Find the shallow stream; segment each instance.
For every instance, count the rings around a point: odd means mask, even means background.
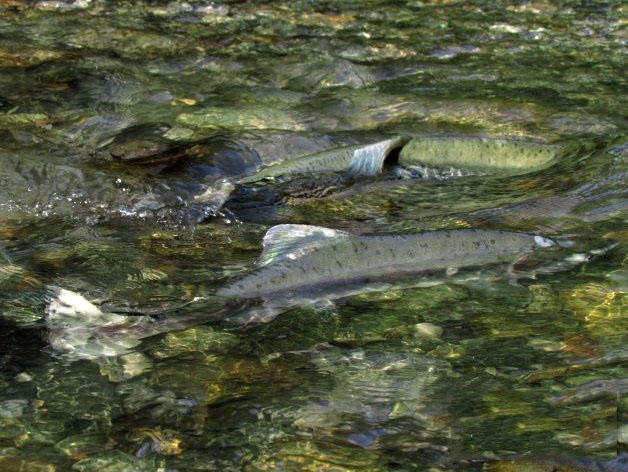
[[[263,471],[628,470],[628,386],[628,272],[627,5],[620,1],[549,0],[527,1],[235,1],[0,0],[0,471]],[[501,266],[423,275],[430,282],[360,289],[313,303],[288,304],[262,320],[229,321],[250,308],[250,302],[216,297],[216,290],[254,270],[266,230],[282,223],[315,225],[361,235],[397,235],[434,230],[470,228],[524,232],[555,241],[554,247]],[[88,350],[61,349],[45,319],[51,285],[76,292],[100,307],[146,313],[121,315],[137,320],[191,320],[149,337],[129,329],[108,346],[110,330]],[[382,153],[382,170],[371,175],[318,168],[262,174],[302,158],[367,146],[393,138],[403,143]],[[430,142],[432,152],[447,148],[460,165],[423,159],[428,151],[416,144],[413,163],[404,160],[412,143]],[[488,166],[476,143],[508,143],[518,151],[495,151]],[[527,165],[525,149],[547,146],[548,162]]]

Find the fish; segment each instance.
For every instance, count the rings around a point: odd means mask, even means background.
[[[541,236],[514,232],[468,229],[437,231],[400,235],[357,235],[333,229],[306,225],[285,224],[272,227],[265,235],[263,241],[264,248],[258,263],[258,268],[251,273],[217,290],[217,296],[245,298],[265,297],[280,298],[304,292],[311,292],[331,287],[335,289],[341,284],[357,284],[436,270],[444,270],[452,273],[461,267],[478,266],[518,258],[538,248],[548,248],[555,245],[554,241]]]
[[[132,310],[110,306],[97,307],[79,294],[57,287],[51,287],[46,317],[50,343],[53,349],[76,358],[119,355],[138,345],[141,339],[171,330],[183,329],[212,320],[238,325],[267,322],[291,308],[299,306],[319,308],[333,307],[336,300],[367,292],[432,286],[444,283],[469,283],[495,280],[491,273],[482,273],[484,266],[509,262],[509,276],[527,276],[515,273],[513,264],[538,249],[548,249],[566,244],[538,235],[504,231],[467,229],[445,230],[399,235],[358,235],[334,229],[308,225],[284,224],[271,227],[263,238],[263,250],[257,262],[257,267],[249,273],[220,287],[213,295],[192,300],[180,305],[156,310]],[[189,315],[172,317],[160,315],[203,300],[209,309],[195,310]],[[573,257],[573,264],[559,264],[556,270],[564,270],[587,259]],[[480,276],[473,272],[457,274],[461,268],[480,268]]]
[[[345,146],[332,149],[327,151],[309,154],[278,164],[270,165],[261,169],[253,175],[240,179],[237,183],[242,184],[252,183],[267,178],[311,172],[339,172],[343,171],[352,176],[371,176],[380,173],[387,160],[396,160],[397,152],[408,142],[409,138],[400,136],[387,139],[364,145]]]
[[[509,139],[476,137],[427,137],[413,138],[401,149],[398,161],[399,165],[423,165],[432,167],[470,169],[490,173],[505,173],[511,175],[524,173],[545,168],[550,166],[557,162],[563,148],[561,145]]]

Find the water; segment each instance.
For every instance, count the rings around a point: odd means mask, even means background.
[[[33,471],[276,470],[549,470],[541,458],[560,459],[564,467],[595,467],[591,461],[569,462],[569,457],[609,461],[626,451],[626,260],[626,59],[625,6],[621,1],[440,2],[152,2],[9,0],[0,4],[0,469]],[[329,305],[289,309],[270,322],[241,326],[224,322],[224,304],[212,296],[216,289],[253,268],[266,229],[281,223],[313,224],[363,234],[469,227],[533,232],[574,245],[518,262],[514,269],[537,277],[511,280],[503,273],[464,284],[453,283],[357,294]],[[559,144],[564,151],[552,166],[511,175],[484,170],[387,165],[382,176],[352,178],[336,174],[295,176],[238,185],[224,207],[226,177],[234,182],[264,166],[340,147],[366,144],[396,136],[477,137]],[[190,316],[194,325],[142,339],[121,355],[80,360],[52,350],[43,318],[48,284],[76,291],[93,301],[140,310],[164,309],[161,319]],[[176,309],[197,296],[203,301]]]

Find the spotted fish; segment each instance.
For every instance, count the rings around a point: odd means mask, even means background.
[[[482,172],[515,174],[528,172],[548,167],[556,162],[562,149],[560,145],[505,139],[500,139],[476,137],[423,137],[410,140],[399,153],[399,165],[421,165],[436,167],[474,169]]]
[[[260,267],[252,273],[218,290],[218,296],[246,298],[279,296],[304,291],[309,291],[328,286],[336,287],[340,284],[357,283],[442,269],[451,272],[463,267],[484,265],[505,260],[513,260],[540,247],[545,248],[555,245],[549,238],[522,233],[468,229],[426,232],[417,234],[374,236],[359,236],[341,231],[315,226],[286,224],[275,226],[268,231],[263,240],[264,249],[259,262]]]
[[[169,309],[151,310],[138,310],[133,317],[121,315],[126,309],[97,307],[78,294],[64,289],[52,288],[46,317],[52,348],[78,358],[92,358],[118,355],[136,346],[142,338],[172,330],[181,329],[213,319],[221,319],[240,324],[268,321],[294,306],[325,306],[335,300],[366,292],[432,286],[445,282],[466,283],[476,280],[492,280],[491,273],[468,271],[458,274],[458,269],[484,266],[501,262],[511,263],[536,250],[564,244],[541,236],[514,232],[469,229],[438,231],[401,235],[359,235],[317,226],[287,224],[272,227],[263,238],[264,249],[259,259],[257,269],[219,289],[211,299],[211,310],[195,310],[196,314],[172,317],[154,317],[149,315],[161,315]],[[571,265],[559,264],[556,270],[563,270]],[[577,258],[575,264],[587,259]]]

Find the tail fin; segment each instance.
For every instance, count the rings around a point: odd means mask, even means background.
[[[46,310],[46,322],[49,328],[55,330],[67,330],[76,328],[80,326],[83,329],[90,329],[98,327],[116,325],[125,322],[125,317],[123,316],[111,313],[105,313],[78,293],[55,286],[47,286],[47,292],[46,299],[48,304]]]
[[[56,286],[48,286],[46,316],[46,324],[49,330],[48,340],[54,350],[75,359],[91,359],[122,354],[140,342],[133,336],[118,339],[111,335],[106,328],[118,326],[124,323],[126,317],[103,312],[79,294]],[[105,330],[99,330],[104,326]]]
[[[81,318],[87,316],[102,316],[102,311],[79,294],[56,286],[48,285],[46,299],[48,303],[47,312],[47,316],[58,317]]]

